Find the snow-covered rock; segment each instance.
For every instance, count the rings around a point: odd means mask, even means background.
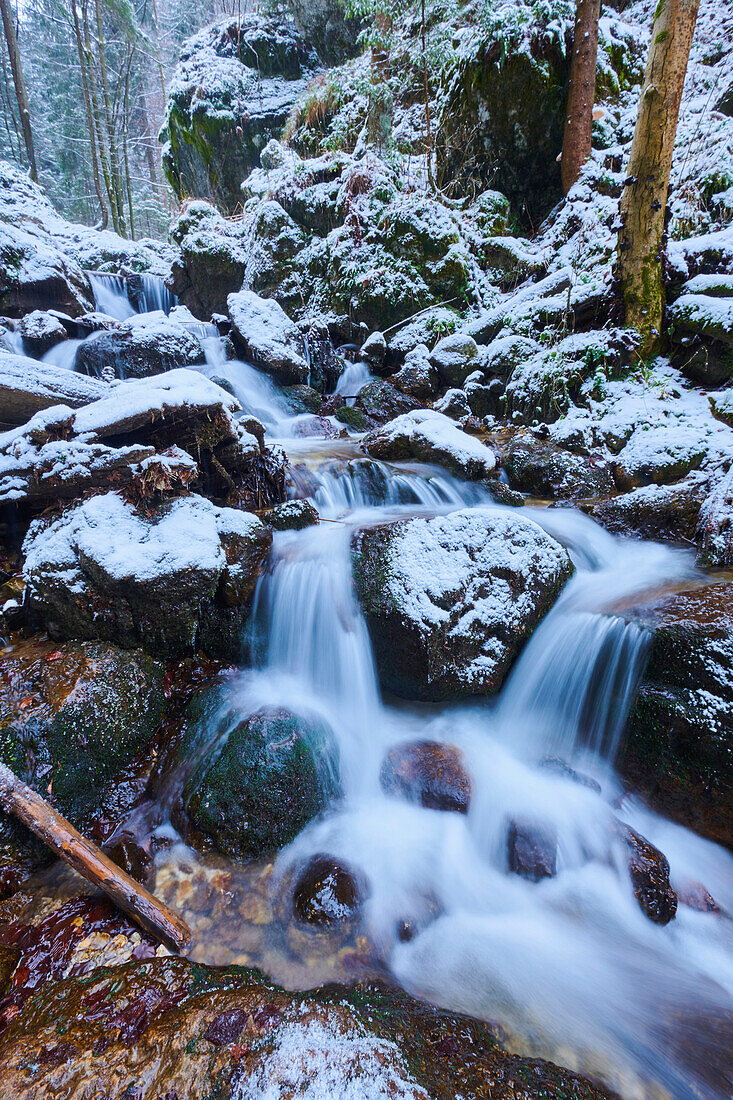
[[[59,317],[47,312],[36,310],[25,315],[22,319],[19,327],[25,349],[35,358],[39,358],[58,343],[68,338],[68,333],[66,328]]]
[[[240,183],[259,162],[259,154],[271,138],[280,136],[290,111],[319,67],[318,59],[288,18],[248,12],[239,19],[226,16],[196,34],[183,45],[179,62],[169,86],[165,123],[163,165],[169,181],[179,197],[210,198],[229,214],[241,203]]]
[[[363,445],[366,451],[374,457],[387,460],[411,459],[441,465],[457,476],[473,480],[479,480],[491,476],[496,466],[496,458],[491,449],[479,440],[463,431],[449,417],[438,411],[421,409],[402,414],[381,428],[370,433],[365,439]]]
[[[540,498],[558,500],[576,500],[613,494],[616,488],[610,462],[600,454],[588,456],[574,454],[551,443],[527,434],[515,436],[502,456],[502,465],[508,477],[511,487]]]
[[[424,344],[419,344],[406,355],[402,367],[390,379],[391,383],[402,392],[412,397],[426,401],[433,397],[438,387],[439,381],[439,376],[437,371],[430,361],[428,349]]]
[[[381,332],[376,331],[371,333],[361,346],[360,351],[360,357],[365,362],[373,369],[379,373],[383,373],[381,369],[384,365],[387,347],[386,339]]]
[[[452,386],[462,386],[469,374],[475,370],[478,364],[478,348],[475,341],[471,336],[459,333],[444,337],[438,342],[430,354],[431,365],[435,368],[444,384]]]
[[[382,684],[387,689],[411,698],[434,699],[495,693],[500,687],[520,649],[573,571],[567,552],[530,519],[487,509],[461,511],[430,519],[412,519],[362,531],[356,536],[353,546],[354,579],[369,629]]]
[[[106,394],[109,388],[104,382],[52,365],[19,355],[8,353],[0,349],[0,424],[22,424],[41,409],[60,404],[77,407],[94,400]]]
[[[733,284],[726,297],[719,293],[725,289],[725,284],[717,282],[712,289],[718,290],[718,294],[690,292],[689,288],[703,280],[716,277],[700,276],[688,283],[687,291],[668,308],[666,318],[676,347],[675,360],[686,375],[696,381],[709,386],[719,385],[733,377]]]
[[[108,639],[125,648],[143,647],[159,655],[179,654],[199,647],[236,656],[239,647],[238,632],[270,545],[271,533],[253,514],[216,506],[198,495],[175,500],[152,515],[140,513],[113,492],[80,503],[49,524],[35,520],[23,546],[25,557],[26,605],[31,616],[55,638]]]
[[[272,300],[262,298],[252,291],[244,290],[228,296],[227,304],[232,326],[232,337],[243,356],[284,384],[303,384],[308,381],[309,371],[303,338],[297,326],[292,322],[279,304]]]
[[[200,340],[183,326],[171,321],[161,312],[136,315],[121,323],[114,330],[97,333],[80,345],[76,357],[76,370],[101,378],[106,368],[112,368],[117,378],[141,378],[180,368],[190,367],[203,362],[204,355]]]

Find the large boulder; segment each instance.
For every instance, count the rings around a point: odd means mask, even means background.
[[[26,605],[30,615],[56,638],[107,639],[127,648],[142,647],[158,655],[175,655],[201,647],[214,653],[235,657],[239,654],[239,636],[261,568],[270,548],[271,532],[253,515],[233,509],[218,508],[202,497],[191,496],[175,500],[155,513],[138,512],[115,493],[105,493],[70,508],[53,522],[34,521],[24,544],[25,559]]]
[[[0,216],[0,313],[18,318],[36,309],[46,310],[54,308],[74,316],[93,310],[94,298],[88,278],[79,265],[70,257],[63,254],[47,240],[42,239],[16,224],[5,222]]]
[[[108,393],[109,388],[105,383],[47,363],[41,363],[28,357],[8,353],[0,349],[0,425],[24,424],[38,411],[56,405],[63,405],[75,408],[93,401]]]
[[[228,295],[241,289],[247,268],[248,252],[239,225],[227,219],[210,203],[200,200],[187,203],[171,228],[171,236],[180,249],[180,255],[172,265],[169,283],[171,289],[181,303],[185,305],[198,317],[207,320],[214,314],[226,313]]]
[[[486,509],[461,511],[429,519],[409,519],[362,531],[355,536],[352,553],[355,583],[369,630],[382,685],[400,695],[420,699],[443,699],[495,693],[502,685],[514,659],[573,571],[567,551],[530,519]]]
[[[199,340],[181,325],[169,320],[163,313],[137,315],[121,323],[115,330],[96,333],[78,347],[76,358],[76,369],[91,376],[102,377],[106,371],[112,370],[119,379],[135,379],[155,375],[177,368],[191,367],[204,361],[203,349]]]
[[[733,608],[730,583],[721,581],[669,596],[655,604],[637,609],[636,616],[652,633],[650,657],[639,693],[629,716],[619,756],[619,767],[635,790],[641,791],[662,812],[729,846],[733,845],[733,809],[728,793],[733,782]]]
[[[364,449],[374,457],[386,460],[414,460],[441,465],[454,475],[471,480],[491,477],[496,467],[496,459],[492,450],[483,443],[460,429],[451,418],[436,410],[416,410],[401,415],[384,426],[368,434],[364,441]]]
[[[100,642],[68,643],[59,646],[47,641],[28,641],[7,649],[0,657],[0,676],[4,688],[0,701],[0,754],[4,763],[38,790],[50,791],[63,812],[78,820],[97,804],[106,784],[148,744],[163,716],[163,664],[143,653]]]
[[[218,850],[236,858],[256,857],[272,853],[291,841],[339,793],[338,748],[332,732],[323,722],[271,706],[261,710],[242,721],[235,714],[225,713],[214,726],[216,737],[214,746],[203,750],[200,759],[184,790],[184,806],[192,824],[212,838]],[[210,722],[210,701],[195,701],[189,720],[188,740],[194,741],[201,736],[201,717]]]
[[[260,161],[260,152],[271,139],[280,136],[292,108],[304,92],[318,65],[317,57],[300,36],[292,20],[250,12],[238,19],[228,16],[205,28],[184,44],[176,71],[170,84],[165,123],[163,163],[168,180],[178,196],[210,199],[229,215],[242,203],[241,182]]]
[[[227,300],[228,310],[232,325],[232,338],[243,356],[285,385],[308,383],[309,371],[303,338],[297,326],[292,322],[279,304],[273,300],[262,298],[252,291],[243,290],[229,295]]]

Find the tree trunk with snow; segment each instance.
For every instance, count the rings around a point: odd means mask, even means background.
[[[660,341],[664,304],[662,273],[665,215],[673,151],[683,87],[700,0],[660,0],[656,13],[621,208],[617,270],[627,326],[638,329],[642,336],[640,356],[647,359],[657,351]]]
[[[562,184],[565,195],[577,180],[583,165],[590,156],[595,88],[598,38],[598,24],[601,0],[577,0],[572,57],[561,162]]]
[[[14,86],[19,112],[21,129],[32,181],[38,182],[38,178],[27,94],[24,79],[20,53],[15,27],[14,16],[10,6],[9,0],[0,0],[0,9],[6,40]]]

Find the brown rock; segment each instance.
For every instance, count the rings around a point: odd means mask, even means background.
[[[309,862],[298,878],[294,893],[293,904],[296,917],[303,922],[318,926],[331,925],[355,917],[366,893],[365,885],[351,869],[328,855],[316,855]]]
[[[471,779],[464,767],[462,753],[454,746],[425,740],[401,744],[393,747],[387,753],[380,772],[380,783],[385,792],[418,803],[427,808],[468,813],[471,795]]]

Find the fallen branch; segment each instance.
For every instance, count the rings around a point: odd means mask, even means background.
[[[39,795],[15,776],[5,765],[0,764],[0,803],[4,809],[17,817],[39,838],[86,879],[99,888],[121,909],[155,937],[180,950],[190,942],[190,931],[185,922],[117,866],[92,843],[86,839]]]

